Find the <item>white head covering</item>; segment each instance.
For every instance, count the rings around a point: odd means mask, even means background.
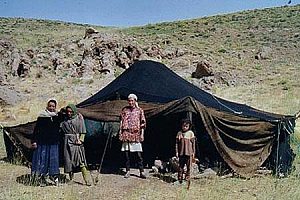
[[[57,115],[57,113],[55,112],[51,112],[47,109],[48,107],[49,102],[51,101],[55,101],[56,108],[57,106],[57,100],[54,98],[50,98],[49,100],[48,98],[46,109],[40,112],[39,117],[52,117]]]
[[[129,94],[128,97],[128,99],[132,99],[131,98],[135,100],[136,102],[137,100],[137,96],[134,94]]]
[[[57,105],[57,100],[54,98],[50,98],[49,100],[48,98],[47,105],[48,107],[48,103],[51,101],[55,101],[56,107]]]

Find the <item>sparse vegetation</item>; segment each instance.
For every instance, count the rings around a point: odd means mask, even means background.
[[[118,68],[118,70],[117,68],[114,72],[114,77],[116,78],[120,75],[121,75],[124,70],[122,70]]]

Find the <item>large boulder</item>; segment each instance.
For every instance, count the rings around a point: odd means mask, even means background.
[[[199,78],[197,79],[204,77],[213,76],[214,74],[212,70],[211,64],[206,61],[200,61],[202,62],[198,62],[196,67],[196,71],[192,73],[192,77],[195,78]]]
[[[85,34],[84,39],[87,38],[89,38],[93,35],[99,33],[97,30],[92,27],[90,27],[85,30]]]
[[[24,99],[24,95],[16,91],[12,88],[8,86],[4,85],[0,85],[0,106],[11,105],[15,105],[19,103]]]

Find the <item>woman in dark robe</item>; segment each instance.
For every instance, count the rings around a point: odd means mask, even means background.
[[[83,116],[78,112],[76,106],[73,104],[69,104],[66,108],[66,113],[67,117],[65,121],[61,123],[61,129],[64,135],[64,172],[69,174],[71,180],[72,180],[75,172],[81,171],[86,185],[91,185],[88,177],[89,173],[87,169],[87,164],[85,155],[84,144],[83,146],[84,137],[86,133],[86,129]]]
[[[59,138],[60,140],[59,132],[60,124],[62,117],[58,116],[56,112],[57,101],[54,99],[50,99],[47,103],[46,109],[41,112],[38,117],[37,120],[32,137],[32,148],[34,149],[33,154],[32,161],[31,174],[39,179],[41,186],[47,184],[46,180],[46,176],[49,175],[51,180],[55,181],[56,186],[58,183],[58,176],[60,172],[59,169]]]

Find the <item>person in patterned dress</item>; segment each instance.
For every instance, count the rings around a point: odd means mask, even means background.
[[[126,161],[126,173],[124,177],[126,178],[130,177],[130,154],[134,154],[136,155],[138,167],[140,171],[140,178],[146,179],[146,177],[144,173],[142,153],[143,151],[141,142],[145,141],[144,140],[144,130],[146,127],[146,122],[143,110],[138,106],[137,101],[137,96],[134,94],[130,94],[128,97],[128,106],[126,106],[122,109],[121,116],[120,129],[119,138],[122,143],[121,151],[124,152]]]

